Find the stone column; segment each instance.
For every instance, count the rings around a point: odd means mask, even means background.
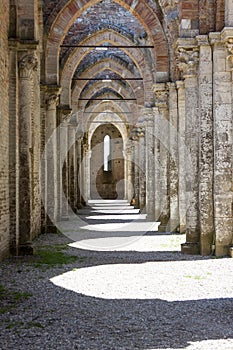
[[[68,162],[68,192],[69,204],[72,209],[73,209],[73,173],[74,169],[73,162],[73,132],[72,127],[69,122],[68,126],[68,150],[67,154]]]
[[[160,221],[159,231],[163,232],[167,231],[168,227],[167,226],[170,216],[169,192],[168,183],[168,177],[169,155],[169,121],[168,98],[168,91],[166,83],[158,83],[153,86],[155,97],[155,103],[158,110],[158,121],[157,123],[159,131],[159,135],[155,135],[159,137],[160,145],[160,207],[160,216],[157,220]]]
[[[130,202],[132,198],[131,195],[131,187],[132,182],[131,175],[131,170],[130,172],[132,157],[131,148],[130,141],[129,141],[125,148],[124,154],[125,160],[125,199],[129,202]]]
[[[212,73],[212,50],[207,36],[205,35],[197,36],[200,52],[199,61],[199,72],[198,76],[199,90],[199,167],[199,210],[200,232],[200,253],[203,255],[207,255],[211,254],[214,235],[213,206],[213,161],[214,163],[213,154],[213,103],[212,88],[213,84]]]
[[[75,186],[76,178],[76,161],[77,163],[76,156],[76,123],[72,121],[72,122],[69,123],[68,127],[69,147],[69,151],[68,155],[69,161],[68,173],[69,177],[69,199],[71,208],[75,211],[75,194],[76,184]]]
[[[185,101],[186,117],[185,133],[186,153],[186,243],[182,245],[182,252],[188,254],[199,254],[200,249],[199,246],[200,238],[199,215],[199,199],[198,173],[199,143],[198,145],[199,134],[198,98],[198,89],[197,70],[199,58],[199,50],[195,39],[179,39],[177,51],[178,59],[178,67],[180,70],[184,79],[185,85],[185,95],[186,103]]]
[[[30,151],[32,147],[31,142],[31,101],[32,91],[31,80],[33,71],[37,70],[38,63],[34,54],[26,54],[19,60],[19,253],[21,255],[34,253],[31,244],[31,197],[32,193],[31,182],[31,162]]]
[[[80,136],[77,140],[77,205],[76,203],[77,209],[81,209],[82,205],[81,190],[81,182],[82,180],[81,175],[81,171],[82,153],[82,140]]]
[[[89,149],[88,144],[85,143],[83,146],[83,156],[84,158],[82,163],[83,165],[83,173],[82,171],[83,177],[83,196],[85,204],[87,203],[90,198],[90,160],[91,154]]]
[[[56,224],[58,217],[58,180],[57,176],[58,172],[57,165],[57,129],[56,131],[57,123],[57,109],[59,94],[59,87],[48,87],[47,96],[47,102],[46,125],[46,146],[46,187],[45,185],[46,195],[45,208],[47,215],[46,232],[53,233],[57,233]]]
[[[137,131],[138,136],[139,148],[139,210],[143,210],[146,204],[146,190],[145,185],[146,187],[145,172],[146,165],[145,138],[145,132],[144,128],[140,127],[139,127]]]
[[[179,226],[180,233],[184,233],[186,229],[186,163],[186,158],[185,135],[185,122],[186,118],[185,113],[185,92],[184,81],[177,81],[176,83],[178,98],[178,102],[177,100],[178,106],[178,194],[179,208],[179,212],[180,228]]]
[[[73,209],[76,214],[78,209],[77,205],[79,200],[78,189],[78,144],[76,132],[76,126],[75,129],[75,133],[74,138],[75,136],[74,151],[74,200]]]
[[[128,189],[128,201],[130,202],[132,200],[133,196],[133,176],[134,178],[133,171],[133,160],[132,156],[133,152],[133,147],[131,139],[129,142],[127,151],[128,157],[127,166],[128,164],[128,180],[129,184]]]
[[[213,47],[213,96],[214,126],[214,147],[215,151],[214,156],[214,215],[215,237],[215,255],[220,256],[225,255],[229,252],[229,248],[232,244],[233,230],[233,168],[232,149],[233,139],[232,135],[233,131],[232,108],[232,91],[233,47],[233,32],[232,28],[225,28],[221,34],[216,33],[210,34],[210,40]]]
[[[175,83],[168,83],[169,91],[169,178],[168,176],[169,182],[169,195],[170,201],[169,199],[170,209],[170,217],[168,230],[171,232],[176,232],[179,228],[179,216],[178,193],[178,122],[177,99],[177,92],[176,88]]]
[[[127,200],[128,200],[128,193],[129,185],[128,181],[129,177],[128,168],[128,163],[129,159],[128,150],[127,146],[126,146],[123,151],[123,156],[125,161],[124,164],[124,180],[125,178],[124,187],[124,199]]]
[[[139,208],[139,147],[138,138],[137,129],[133,129],[132,131],[133,149],[133,159],[134,177],[133,186],[134,190],[133,199],[133,204],[135,208]]]
[[[152,108],[145,108],[144,113],[144,118],[146,122],[145,146],[146,154],[146,204],[147,220],[150,221],[155,221],[155,205],[154,184],[154,179],[155,181],[154,174],[155,167],[154,152],[154,119],[153,112]]]
[[[68,107],[59,106],[59,112],[59,136],[58,140],[59,158],[58,166],[59,188],[58,187],[59,195],[59,211],[60,219],[64,221],[69,219],[68,204],[69,197],[68,190],[68,151],[69,147],[68,142],[68,123],[71,111],[72,110]]]
[[[154,178],[154,188],[155,206],[155,210],[154,208],[155,214],[155,220],[158,222],[161,214],[161,189],[160,168],[160,126],[159,124],[160,118],[158,106],[153,108],[154,120],[154,159],[155,163]]]

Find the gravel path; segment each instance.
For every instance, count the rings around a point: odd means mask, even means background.
[[[42,235],[34,241],[35,248],[58,249],[68,255],[77,256],[76,261],[58,266],[38,265],[38,257],[10,258],[1,263],[1,276],[0,285],[5,287],[0,300],[0,349],[50,350],[150,350],[154,349],[223,350],[233,350],[233,260],[229,258],[215,259],[211,257],[206,258],[198,256],[184,256],[177,249],[184,239],[184,235],[166,234],[152,232],[139,236],[130,243],[122,247],[105,250],[109,243],[106,232],[99,230],[97,235],[98,239],[106,239],[107,245],[102,241],[97,250],[79,248],[80,242],[84,245],[86,228],[76,227],[76,239],[74,243],[69,237],[70,232],[75,233],[75,218],[66,223],[67,235],[59,234]],[[90,212],[85,209],[82,214],[88,226],[93,225],[93,211],[90,219]],[[120,222],[111,217],[106,224]],[[89,230],[93,240],[96,232]]]

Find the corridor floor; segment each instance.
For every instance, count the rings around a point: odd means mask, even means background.
[[[59,229],[64,233],[42,235],[34,241],[35,257],[10,258],[1,263],[0,298],[0,349],[50,350],[150,350],[154,349],[223,350],[233,350],[233,259],[226,258],[217,259],[213,257],[185,256],[180,253],[180,245],[185,239],[184,235],[157,232],[158,224],[147,222],[144,214],[133,208],[125,201],[90,201],[87,207],[79,211],[78,217],[72,214],[68,221],[59,222]],[[45,263],[38,264],[40,250],[51,252],[62,252],[65,256],[74,257],[72,262],[60,265]]]

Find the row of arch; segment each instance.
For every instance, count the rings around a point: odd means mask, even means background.
[[[186,38],[194,41],[197,35],[224,27],[224,16],[217,14],[217,8],[227,9],[224,1],[169,0],[100,0],[57,0],[52,3],[48,0],[35,0],[29,4],[24,0],[9,0],[10,8],[9,55],[11,103],[9,117],[12,129],[19,130],[20,137],[29,143],[23,149],[15,133],[10,134],[10,144],[14,144],[15,149],[11,155],[13,168],[11,182],[16,187],[20,184],[25,184],[25,197],[32,213],[18,215],[14,209],[16,205],[12,195],[11,226],[12,237],[15,237],[15,226],[27,231],[22,240],[21,245],[27,244],[27,238],[32,236],[31,232],[39,232],[39,222],[50,229],[45,210],[41,222],[38,213],[43,211],[39,195],[39,167],[40,157],[50,136],[66,119],[65,141],[74,140],[74,131],[79,130],[81,136],[78,142],[79,151],[71,146],[64,174],[65,191],[69,187],[74,188],[75,167],[87,152],[91,156],[93,136],[98,129],[105,125],[105,131],[107,136],[109,125],[113,125],[120,133],[122,140],[122,151],[127,152],[128,143],[138,143],[132,152],[144,162],[148,183],[142,179],[142,197],[153,191],[152,181],[154,165],[148,163],[150,158],[154,163],[156,147],[146,129],[144,136],[140,125],[144,122],[145,129],[149,128],[159,115],[158,105],[167,119],[170,112],[167,108],[170,100],[170,93],[178,80],[184,80],[177,66],[174,43]],[[122,9],[129,14],[127,18],[133,18],[133,35],[129,35],[123,26],[122,30],[113,25],[91,28],[89,33],[86,27],[87,36],[73,36],[72,28],[85,13],[98,4],[106,7],[110,4]],[[44,178],[46,183],[47,170],[54,171],[51,187],[46,194],[48,199],[51,191],[55,192],[49,208],[55,216],[55,209],[60,213],[59,203],[54,201],[59,197],[56,180],[63,177],[63,173],[57,171],[56,151],[52,150],[50,159],[45,166]],[[136,138],[147,143],[147,155],[138,153],[139,143]],[[214,15],[214,20],[210,20],[204,31],[203,15],[210,12]],[[101,49],[108,47],[109,54],[95,54],[97,45]],[[18,202],[19,206],[25,202],[19,195]],[[27,161],[22,158],[16,159],[20,151]],[[153,208],[153,192],[151,198],[147,198]],[[140,187],[137,172],[136,186]],[[86,182],[86,168],[82,179]],[[29,181],[31,193],[27,194]],[[154,127],[158,129],[162,126],[157,123]],[[16,192],[12,185],[10,193]],[[197,9],[201,9],[201,19]],[[191,53],[188,46],[186,54]],[[21,221],[16,225],[19,216]],[[33,187],[36,182],[38,188]]]

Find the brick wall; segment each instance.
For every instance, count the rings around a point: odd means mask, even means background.
[[[225,22],[225,0],[217,0],[216,3],[216,31],[221,31],[223,29]]]
[[[9,71],[8,50],[8,43],[9,9],[9,0],[1,0],[0,23],[1,23],[0,30],[0,84],[1,88],[0,97],[0,141],[1,139],[0,146],[0,259],[7,255],[9,250],[9,201],[8,184],[9,180],[8,167],[8,145],[9,121],[8,98],[8,91],[9,79],[8,75]]]

